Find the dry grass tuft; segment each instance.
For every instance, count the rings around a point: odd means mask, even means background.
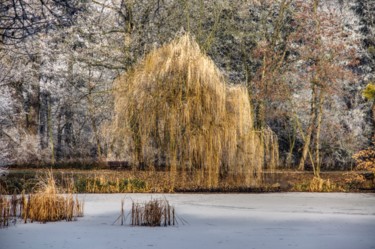
[[[48,177],[47,177],[46,181],[41,181],[39,187],[38,191],[34,194],[30,194],[27,199],[23,197],[23,216],[26,223],[27,218],[32,221],[46,222],[49,221],[57,221],[62,220],[71,221],[78,217],[83,216],[83,202],[80,202],[77,197],[73,197],[72,191],[67,191],[71,193],[64,194],[60,194],[61,191],[57,188],[52,172],[50,172]]]
[[[83,217],[84,202],[78,200],[78,197],[73,195],[72,191],[68,191],[71,193],[65,193],[57,188],[52,172],[50,172],[47,178],[39,183],[37,190],[34,194],[24,195],[18,196],[14,195],[10,197],[0,196],[0,206],[2,214],[0,220],[3,225],[4,226],[8,225],[8,220],[11,218],[17,218],[19,217],[23,219],[25,223],[29,221],[31,222],[36,221],[40,222],[57,221],[63,220],[70,221],[75,220],[76,217]]]
[[[277,142],[273,132],[267,129],[260,131],[254,129],[252,108],[246,88],[239,85],[234,86],[226,84],[224,78],[211,59],[201,52],[197,43],[189,35],[185,35],[167,45],[153,51],[140,63],[117,80],[115,84],[116,89],[114,93],[115,103],[115,116],[112,124],[109,128],[112,138],[110,159],[129,162],[136,167],[151,167],[156,166],[170,171],[171,186],[173,185],[177,174],[194,175],[194,179],[198,185],[215,188],[219,185],[220,180],[228,174],[245,176],[245,185],[250,186],[257,185],[261,179],[262,172],[264,168],[274,169],[278,163],[278,151]]]
[[[345,190],[342,187],[333,182],[329,179],[323,179],[319,177],[314,176],[312,179],[305,182],[299,184],[295,184],[293,187],[293,191],[314,192],[326,192],[341,191]]]
[[[318,177],[314,177],[310,182],[310,186],[309,191],[312,192],[331,192],[333,188],[329,179],[326,180]]]
[[[1,228],[5,227],[9,225],[10,213],[11,207],[11,203],[9,199],[2,195],[0,195],[0,228]]]
[[[155,199],[149,201],[145,203],[138,203],[132,202],[131,219],[131,225],[134,226],[153,226],[151,227],[158,226],[174,226],[176,223],[176,218],[175,211],[174,207],[170,206],[168,201],[165,199]]]

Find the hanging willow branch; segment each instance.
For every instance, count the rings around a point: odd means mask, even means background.
[[[116,81],[114,94],[115,102],[115,116],[110,128],[112,135],[112,160],[125,160],[136,166],[149,167],[158,166],[170,170],[172,178],[177,173],[182,172],[189,173],[194,172],[200,184],[215,188],[220,181],[220,177],[227,174],[235,175],[239,174],[245,176],[246,180],[245,184],[250,185],[260,180],[262,171],[265,167],[272,169],[276,167],[278,155],[277,140],[271,130],[256,131],[253,126],[253,114],[247,90],[244,86],[236,85],[227,85],[222,75],[211,59],[202,53],[197,43],[189,35],[185,35],[165,46],[153,51],[139,64]]]

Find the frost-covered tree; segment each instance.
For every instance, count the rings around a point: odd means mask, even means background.
[[[27,162],[36,163],[64,162],[84,159],[95,160],[106,155],[106,131],[101,130],[102,124],[111,118],[113,106],[111,96],[113,80],[136,63],[151,50],[164,44],[184,32],[189,32],[199,44],[203,52],[210,56],[223,72],[228,82],[245,84],[251,92],[251,98],[257,108],[258,127],[269,126],[279,135],[281,155],[290,165],[296,165],[303,151],[303,144],[309,144],[313,162],[320,161],[327,167],[334,165],[349,165],[351,154],[368,144],[371,131],[369,111],[371,106],[362,99],[361,91],[371,80],[373,58],[371,54],[373,41],[373,1],[319,1],[318,16],[314,16],[314,10],[301,12],[299,5],[313,2],[294,0],[247,1],[170,0],[166,1],[153,0],[37,1],[16,0],[0,2],[0,113],[0,132],[1,160],[3,164]],[[349,52],[353,40],[359,40],[359,44],[352,47],[359,55],[359,64],[343,65],[347,58],[338,62],[340,57],[334,51]],[[342,74],[331,81],[338,72],[336,66],[342,66],[358,76],[360,81],[342,79]],[[324,84],[311,83],[316,73]],[[304,137],[309,135],[312,124],[310,143],[305,143]],[[322,105],[319,100],[320,90],[325,92]],[[305,33],[300,33],[299,42],[297,31],[305,26]],[[322,23],[319,30],[314,19]],[[327,46],[317,46],[313,40]],[[326,17],[331,10],[332,16]],[[335,67],[329,66],[330,60]]]
[[[40,32],[45,32],[51,29],[71,25],[75,15],[82,9],[81,1],[77,0],[46,0],[42,1],[36,0],[4,0],[0,2],[0,44],[13,44],[21,42],[27,37],[32,36]]]
[[[322,161],[321,152],[323,147],[329,145],[327,140],[331,131],[338,133],[346,127],[341,127],[340,120],[332,120],[336,111],[342,111],[341,97],[344,92],[345,86],[356,80],[353,70],[358,64],[358,42],[354,32],[345,28],[345,24],[340,6],[333,2],[329,3],[317,0],[311,1],[295,1],[296,7],[294,19],[295,30],[289,37],[289,68],[287,72],[287,78],[292,96],[290,108],[295,114],[296,126],[302,138],[301,158],[299,162],[299,168],[304,169],[306,159],[310,161],[311,165],[316,168],[318,173]],[[333,124],[326,121],[333,121],[338,126],[329,127]],[[349,17],[347,12],[345,17]]]

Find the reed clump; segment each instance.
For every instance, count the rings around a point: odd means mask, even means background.
[[[11,207],[11,203],[10,201],[6,196],[0,195],[0,228],[1,228],[5,227],[9,225],[10,213]]]
[[[262,171],[266,168],[273,170],[278,163],[278,149],[277,140],[273,132],[269,129],[259,130],[254,129],[253,111],[247,90],[243,85],[229,85],[211,59],[201,52],[199,46],[190,35],[186,34],[166,45],[153,51],[148,55],[139,64],[116,80],[114,93],[115,105],[113,122],[108,128],[111,139],[109,160],[128,161],[134,168],[157,167],[170,171],[170,181],[173,186],[177,174],[190,176],[194,173],[194,179],[198,185],[213,188],[219,186],[219,181],[229,175],[238,175],[245,178],[244,185],[249,186],[257,185],[262,180]]]
[[[62,194],[62,191],[57,188],[55,180],[52,173],[50,173],[46,180],[41,182],[36,193],[28,195],[28,198],[22,196],[22,216],[26,222],[27,220],[34,221],[44,222],[51,221],[58,221],[62,220],[71,221],[78,217],[83,216],[83,211],[84,203],[78,200],[78,197],[73,195],[73,192],[68,190],[67,193]]]
[[[168,200],[164,199],[154,199],[144,203],[140,203],[134,202],[132,203],[131,218],[131,226],[151,226],[153,227],[158,226],[173,226],[177,223],[176,218],[175,211],[174,207],[169,204]]]
[[[58,221],[62,220],[71,221],[83,216],[84,203],[78,199],[78,197],[73,195],[72,189],[64,191],[60,190],[56,185],[52,172],[50,172],[47,178],[42,180],[37,187],[37,189],[34,193],[26,195],[23,192],[21,195],[5,196],[0,196],[1,219],[0,219],[2,226],[7,226],[9,223],[9,219],[13,219],[22,218],[25,223],[34,221],[41,222]]]
[[[315,177],[310,181],[309,190],[311,192],[331,192],[334,188],[334,187],[329,179],[326,180],[319,177]]]
[[[343,187],[334,182],[329,179],[325,179],[318,177],[314,177],[310,180],[308,180],[301,183],[295,184],[292,189],[293,191],[312,192],[327,192],[340,191],[344,191]]]

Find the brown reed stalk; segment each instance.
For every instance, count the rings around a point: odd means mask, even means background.
[[[34,194],[30,194],[27,196],[23,193],[19,196],[14,195],[9,198],[0,195],[0,203],[1,213],[0,220],[2,225],[8,225],[9,218],[17,218],[19,217],[23,219],[25,223],[36,221],[43,222],[64,220],[69,221],[75,220],[76,217],[83,216],[83,202],[78,200],[78,196],[74,197],[72,190],[66,190],[67,194],[63,194],[61,190],[59,190],[53,177],[52,171],[50,172],[47,178],[42,181],[38,184],[38,188]]]
[[[15,195],[7,196],[0,195],[0,227],[8,226],[10,219],[22,218],[25,223],[34,221],[43,222],[64,220],[69,221],[75,220],[78,217],[83,216],[83,212],[84,202],[78,200],[78,197],[73,195],[73,190],[71,189],[63,191],[58,188],[51,172],[49,172],[49,175],[42,181],[38,184],[38,188],[33,194],[25,195],[24,192],[19,196]]]
[[[4,196],[0,194],[0,228],[2,228],[8,226],[9,222],[9,214],[8,216],[9,210],[9,203],[8,199]]]
[[[19,199],[16,194],[12,195],[10,202],[10,216],[15,217],[17,217],[17,208],[19,207],[18,202],[19,204]]]
[[[75,212],[74,212],[77,217],[83,217],[84,215],[84,201],[80,201],[78,198],[78,196],[76,196],[75,201]]]
[[[125,199],[122,199],[121,202],[121,212],[118,218],[114,221],[112,225],[116,223],[116,222],[120,220],[120,225],[123,226],[125,221],[125,211],[124,209]]]
[[[154,199],[144,203],[138,203],[132,202],[131,221],[131,225],[134,226],[166,226],[175,225],[175,212],[174,207],[170,206],[168,201],[165,199]]]

